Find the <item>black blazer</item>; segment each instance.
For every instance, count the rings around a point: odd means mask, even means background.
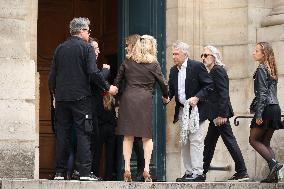
[[[208,73],[205,67],[201,62],[193,60],[188,59],[187,64],[186,74],[185,87],[186,99],[190,99],[188,98],[195,96],[199,98],[199,101],[197,105],[198,106],[199,114],[200,121],[205,121],[208,117],[208,112],[206,106],[206,98],[207,100],[209,90],[214,90],[212,89],[213,85],[213,82]],[[171,68],[169,78],[169,96],[171,100],[175,95],[176,104],[174,118],[173,124],[174,123],[178,121],[179,110],[181,106],[183,106],[178,100],[178,73],[179,71],[176,65]]]
[[[234,115],[232,106],[230,101],[229,90],[229,79],[226,71],[222,66],[218,65],[214,65],[209,74],[213,80],[214,83],[214,87],[212,91],[211,90],[208,97],[209,111],[209,119],[212,120],[219,116],[221,117],[228,118],[232,117]]]

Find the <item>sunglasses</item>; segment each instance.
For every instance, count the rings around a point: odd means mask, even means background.
[[[205,54],[201,54],[201,58],[204,58],[202,57],[207,58],[208,56],[212,56],[212,54],[207,54],[203,53]]]

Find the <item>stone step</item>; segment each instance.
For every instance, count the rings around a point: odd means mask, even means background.
[[[109,182],[101,181],[83,181],[85,182],[77,181],[64,181],[42,180],[30,180],[2,179],[0,186],[1,189],[284,189],[284,183],[269,183],[247,182],[240,183],[226,182],[216,182],[194,183],[188,183],[166,182],[155,182],[151,183],[135,182],[128,183],[120,181],[107,181]]]

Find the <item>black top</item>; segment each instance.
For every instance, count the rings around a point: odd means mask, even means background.
[[[90,83],[99,86],[103,90],[109,90],[109,85],[105,81],[99,70],[96,65],[96,56],[92,46],[88,43],[84,42],[81,38],[76,36],[72,36],[67,40],[63,43],[58,46],[56,50],[53,58],[53,62],[49,76],[48,82],[50,91],[55,95],[56,101],[70,101],[79,100],[87,96],[91,96]]]
[[[208,96],[208,92],[213,86],[213,82],[208,73],[204,65],[200,62],[193,60],[188,59],[187,64],[186,72],[185,87],[186,99],[190,99],[188,98],[195,96],[199,98],[199,101],[197,105],[198,107],[200,121],[205,121],[208,117],[208,113],[205,101],[206,100]],[[178,75],[179,69],[178,71],[177,65],[176,65],[171,68],[169,78],[169,96],[171,100],[175,95],[176,105],[174,119],[174,123],[178,120],[179,110],[182,105],[178,100]]]
[[[209,74],[213,80],[214,84],[213,90],[211,90],[208,97],[209,110],[209,119],[213,120],[214,119],[219,116],[225,118],[229,118],[233,116],[234,115],[232,106],[230,101],[229,90],[229,79],[226,71],[222,66],[218,65],[214,65]]]
[[[265,64],[259,64],[258,68],[257,68],[253,78],[254,78],[254,91],[257,103],[256,106],[255,118],[262,118],[262,114],[266,105],[271,104],[280,104],[278,103],[277,94],[277,80],[272,79]]]

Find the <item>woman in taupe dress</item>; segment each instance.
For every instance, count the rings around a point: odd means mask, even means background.
[[[156,81],[159,84],[164,98],[168,99],[168,87],[167,83],[164,79],[159,63],[157,61],[157,44],[155,39],[151,36],[147,35],[143,35],[136,43],[128,54],[127,58],[120,68],[114,83],[117,87],[124,78],[126,85],[121,97],[119,107],[118,124],[116,134],[120,135],[124,135],[123,148],[123,152],[125,163],[124,181],[131,181],[130,165],[130,161],[134,137],[142,137],[144,153],[145,165],[143,174],[145,182],[151,182],[152,180],[149,173],[149,166],[153,148],[152,135],[152,122],[153,92]]]

